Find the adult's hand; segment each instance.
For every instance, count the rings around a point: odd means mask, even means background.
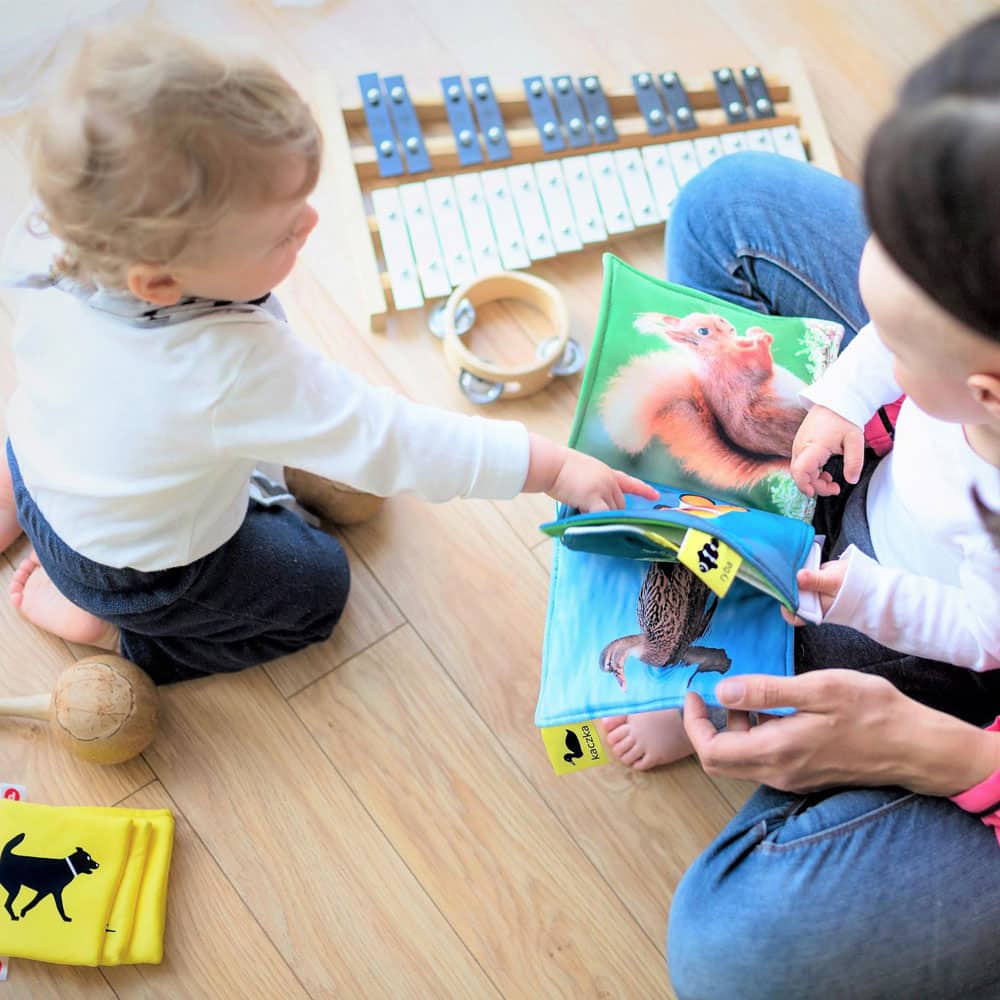
[[[748,675],[721,681],[715,693],[730,712],[727,731],[717,732],[700,697],[689,691],[683,716],[688,736],[707,774],[752,780],[785,791],[802,792],[840,785],[899,785],[928,795],[954,795],[980,782],[1000,766],[1000,737],[923,706],[902,694],[885,679],[846,669],[827,669],[792,677]],[[767,713],[783,706],[798,710],[792,715],[768,716],[766,723],[751,727],[748,712]]]

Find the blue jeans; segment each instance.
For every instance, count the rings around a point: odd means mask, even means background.
[[[994,832],[946,800],[917,795],[900,788],[837,789],[803,796],[761,787],[681,880],[672,902],[667,943],[670,975],[680,1000],[795,1000],[799,998],[1000,998],[1000,853]],[[725,157],[685,186],[674,208],[667,234],[668,277],[761,312],[836,319],[853,335],[868,320],[857,287],[858,261],[867,236],[856,188],[848,182],[801,163],[769,154],[745,153]],[[953,684],[967,683],[970,672],[951,667]]]

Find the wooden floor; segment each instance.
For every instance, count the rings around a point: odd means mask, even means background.
[[[158,967],[74,969],[15,961],[4,994],[19,997],[556,997],[651,998],[671,995],[662,949],[670,897],[682,873],[745,798],[748,787],[709,781],[691,761],[645,776],[611,766],[556,780],[533,725],[550,556],[536,525],[552,512],[545,497],[507,503],[457,502],[437,507],[395,498],[375,521],[343,533],[355,578],[350,606],[336,636],[326,645],[239,676],[206,680],[164,690],[162,732],[142,760],[105,770],[77,763],[50,744],[42,726],[14,721],[0,727],[0,779],[24,783],[37,802],[170,807],[178,820],[164,963]],[[412,90],[434,90],[440,75],[488,73],[499,87],[518,87],[521,75],[598,72],[606,86],[625,86],[632,71],[675,69],[694,80],[718,65],[767,64],[780,45],[797,45],[806,60],[845,174],[856,178],[866,133],[888,103],[903,70],[993,3],[920,0],[688,0],[684,3],[533,0],[459,4],[451,0],[342,0],[311,9],[275,9],[269,0],[165,0],[156,6],[174,23],[248,38],[305,87],[318,67],[331,72],[344,99],[354,99],[358,71],[404,72]],[[470,411],[419,316],[392,319],[387,337],[358,330],[337,232],[318,233],[314,249],[281,291],[291,321],[304,338],[375,382],[389,384],[418,399]],[[11,695],[42,691],[79,652],[22,621],[0,601],[0,687]],[[569,298],[575,337],[588,344],[600,292],[599,250],[552,262],[535,272],[556,282]],[[563,440],[568,435],[578,378],[526,401],[495,406],[491,411]],[[0,122],[0,222],[9,226],[28,193],[15,121]],[[662,273],[661,234],[617,240],[615,252],[652,273]],[[493,329],[522,330],[523,318],[497,308],[488,318]],[[8,399],[14,383],[13,362],[0,350],[0,398]],[[0,303],[0,323],[9,335],[14,302]],[[23,542],[6,554],[5,580],[24,551]]]

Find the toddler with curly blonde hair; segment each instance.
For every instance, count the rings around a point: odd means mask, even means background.
[[[521,423],[472,417],[417,405],[309,350],[292,333],[271,290],[288,275],[319,216],[308,200],[321,166],[322,137],[308,106],[276,71],[253,57],[224,57],[194,41],[140,25],[86,43],[55,94],[35,113],[29,135],[30,168],[47,237],[27,251],[23,222],[8,242],[8,256],[20,264],[44,249],[44,265],[18,282],[31,288],[14,332],[18,382],[8,415],[8,477],[0,481],[0,544],[8,544],[22,526],[34,546],[10,585],[13,603],[27,620],[66,639],[117,648],[162,683],[247,667],[328,638],[347,600],[350,573],[339,543],[290,510],[253,497],[249,481],[259,463],[290,466],[381,497],[409,491],[434,502],[461,496],[510,498],[523,491],[543,491],[582,510],[621,507],[625,490],[650,495],[648,486],[528,431]]]

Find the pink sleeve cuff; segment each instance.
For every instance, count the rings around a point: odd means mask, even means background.
[[[1000,845],[1000,769],[976,785],[957,795],[950,797],[953,802],[965,811],[979,816],[984,824],[994,828],[998,841]],[[984,728],[988,731],[1000,731],[1000,716],[998,716],[991,725]]]

